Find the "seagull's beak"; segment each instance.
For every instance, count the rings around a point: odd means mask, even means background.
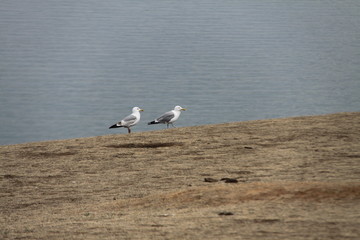
[[[183,111],[184,111],[188,110],[185,108],[180,109]]]
[[[145,111],[142,109],[138,110],[141,111]]]

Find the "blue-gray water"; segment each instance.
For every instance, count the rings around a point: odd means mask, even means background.
[[[0,5],[0,145],[44,140],[74,138],[119,133],[127,133],[126,129],[107,129],[114,123],[130,113],[134,105],[145,109],[140,123],[133,128],[134,132],[146,131],[164,128],[164,125],[147,126],[147,122],[178,104],[189,109],[180,116],[177,127],[217,123],[360,110],[360,0],[319,1],[247,0],[146,1],[120,0],[66,0],[62,1],[48,0],[1,0]]]

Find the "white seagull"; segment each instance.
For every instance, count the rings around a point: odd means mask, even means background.
[[[128,133],[132,133],[131,132],[130,126],[131,127],[137,124],[140,120],[140,111],[144,111],[144,110],[138,107],[134,107],[132,110],[132,114],[129,115],[123,119],[119,122],[109,127],[109,129],[112,128],[117,128],[124,127],[128,129]]]
[[[167,125],[167,129],[169,126],[170,123],[174,128],[173,122],[175,122],[179,117],[181,113],[181,111],[185,111],[187,109],[180,107],[182,106],[177,106],[174,108],[175,109],[165,113],[159,117],[157,118],[153,121],[148,123],[148,125],[155,124],[163,123],[164,124],[166,123]]]

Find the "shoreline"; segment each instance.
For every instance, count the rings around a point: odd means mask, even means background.
[[[208,127],[212,126],[213,127],[221,127],[222,125],[231,124],[238,124],[250,122],[263,121],[281,120],[292,119],[300,118],[315,117],[328,116],[342,114],[355,114],[359,112],[337,112],[335,113],[324,114],[316,115],[310,115],[292,116],[288,117],[272,118],[260,119],[241,121],[232,122],[220,123],[209,124],[179,127],[174,128],[174,129],[183,128],[189,128]],[[113,133],[95,136],[81,137],[72,138],[58,139],[53,139],[37,141],[22,142],[20,143],[8,144],[0,145],[0,148],[3,147],[18,145],[28,144],[45,143],[50,142],[54,142],[69,141],[74,140],[89,139],[98,137],[102,137],[118,135],[125,135],[128,133],[124,132],[120,132],[116,133]],[[135,131],[130,134],[139,134],[144,133],[155,132],[155,133],[159,131],[169,130],[173,128],[165,129],[160,129],[138,132]]]

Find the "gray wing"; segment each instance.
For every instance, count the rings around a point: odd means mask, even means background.
[[[165,123],[169,122],[173,117],[174,119],[174,113],[171,111],[165,113],[164,114],[155,120],[158,122]]]
[[[128,116],[121,120],[123,121],[120,122],[124,122],[127,126],[127,124],[131,124],[136,121],[136,117],[135,116],[131,114],[131,115]]]
[[[127,122],[130,121],[135,121],[136,119],[136,117],[135,116],[131,114],[132,115],[129,115],[122,120],[123,121]]]

